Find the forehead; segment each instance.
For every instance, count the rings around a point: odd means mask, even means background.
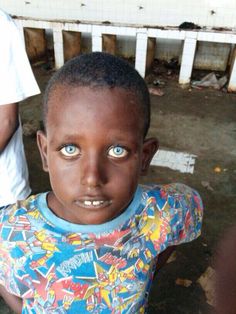
[[[60,119],[80,120],[84,121],[88,120],[92,117],[96,116],[99,122],[106,121],[110,121],[114,124],[122,121],[121,125],[130,124],[135,125],[136,133],[139,129],[143,129],[144,119],[142,110],[136,95],[133,93],[122,88],[114,87],[116,88],[108,88],[104,87],[94,88],[84,86],[68,87],[70,86],[57,85],[51,93],[48,103],[47,128],[54,123],[58,124]]]

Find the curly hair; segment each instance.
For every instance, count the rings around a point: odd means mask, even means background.
[[[131,93],[136,97],[137,101],[136,103],[140,106],[143,115],[144,127],[144,138],[146,135],[150,125],[150,99],[147,86],[144,80],[131,64],[119,57],[103,52],[91,52],[93,53],[83,54],[72,59],[65,63],[52,77],[49,81],[44,94],[43,101],[43,116],[44,126],[46,129],[46,124],[49,100],[55,89],[58,85],[71,87],[84,86],[92,88],[113,88],[117,87],[122,88]]]

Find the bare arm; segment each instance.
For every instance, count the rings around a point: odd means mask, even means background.
[[[0,285],[0,294],[5,301],[8,305],[15,313],[20,314],[22,313],[22,299],[21,299],[18,297],[9,293],[4,287]]]
[[[19,104],[16,103],[12,104],[0,105],[0,153],[4,150],[11,138],[17,128],[19,123],[18,116],[18,105]]]
[[[217,253],[215,259],[216,259],[215,264],[216,275],[215,286],[215,312],[213,313],[220,314],[224,313],[231,314],[235,314],[236,312],[236,261],[236,226],[228,231],[218,245]]]

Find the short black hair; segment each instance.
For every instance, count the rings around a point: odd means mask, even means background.
[[[91,52],[93,53],[82,54],[66,62],[52,77],[49,81],[44,94],[43,103],[43,116],[44,126],[46,129],[46,121],[48,109],[48,102],[55,89],[58,85],[74,87],[81,86],[87,86],[93,88],[112,88],[117,87],[122,88],[134,94],[143,114],[144,126],[144,138],[146,135],[150,125],[150,100],[148,88],[144,80],[130,63],[119,57],[103,52]]]

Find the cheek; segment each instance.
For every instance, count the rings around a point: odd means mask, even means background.
[[[68,188],[73,189],[76,185],[76,171],[73,170],[72,167],[64,166],[66,165],[56,158],[51,158],[49,161],[49,174],[51,185],[53,189],[57,190],[59,189],[63,191],[63,189],[67,190]]]
[[[133,162],[127,163],[125,167],[119,167],[114,171],[113,169],[113,183],[120,187],[122,186],[125,191],[126,189],[128,193],[129,193],[135,189],[138,183],[139,176],[140,172],[140,163],[138,159],[137,159]]]
[[[140,174],[142,163],[141,155],[140,154],[136,154],[138,155],[134,157],[131,163],[128,164],[127,170],[127,174],[128,174],[132,177],[138,179],[138,178]]]

